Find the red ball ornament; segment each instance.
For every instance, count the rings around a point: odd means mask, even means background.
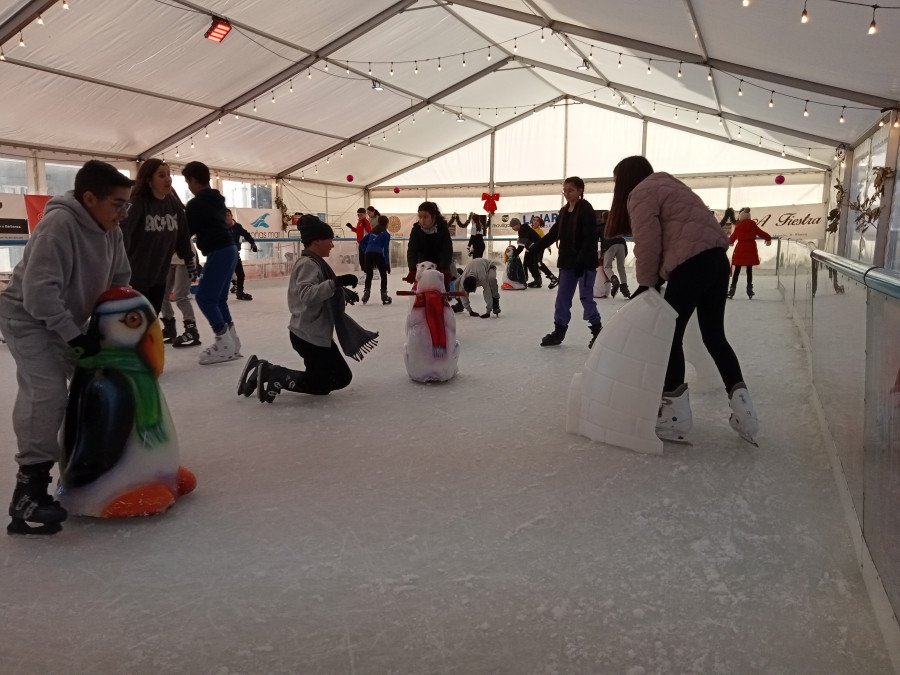
[[[346,178],[348,182],[353,182],[354,178],[352,174],[348,174]]]
[[[785,179],[784,175],[777,175],[775,179],[775,183],[779,185],[784,183]]]
[[[399,187],[395,187],[393,191],[394,191],[395,194],[399,194],[400,190],[400,188]]]

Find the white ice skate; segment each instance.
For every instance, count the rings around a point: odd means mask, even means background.
[[[686,435],[692,429],[692,415],[690,405],[688,385],[684,383],[672,392],[663,392],[656,427],[656,434],[663,441],[688,445],[692,445]]]
[[[205,365],[225,362],[237,359],[239,357],[235,348],[234,339],[231,331],[227,329],[221,334],[216,334],[214,344],[202,351],[198,361],[200,365]]]
[[[234,349],[235,355],[239,357],[242,356],[241,351],[241,342],[236,331],[235,327],[233,322],[228,325],[228,331],[231,335],[234,345]]]
[[[758,433],[758,418],[752,400],[744,383],[740,381],[732,390],[729,403],[732,413],[729,418],[730,426],[746,441],[757,447],[756,437]]]

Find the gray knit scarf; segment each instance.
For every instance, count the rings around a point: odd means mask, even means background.
[[[377,344],[378,333],[367,330],[362,327],[346,314],[346,300],[342,287],[336,287],[336,291],[330,300],[332,307],[336,334],[343,353],[357,361],[361,361],[367,353],[374,349]],[[307,256],[316,263],[326,279],[335,279],[336,275],[324,259],[308,250],[303,250],[302,255]]]

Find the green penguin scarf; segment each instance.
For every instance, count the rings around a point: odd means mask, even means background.
[[[135,431],[142,443],[148,447],[156,447],[169,441],[169,435],[165,427],[162,412],[162,404],[155,375],[135,350],[116,347],[102,349],[98,354],[80,360],[76,366],[83,369],[107,369],[120,371],[126,374],[135,399]]]

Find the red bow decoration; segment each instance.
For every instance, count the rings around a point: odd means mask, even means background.
[[[497,206],[496,201],[500,199],[499,193],[490,194],[488,193],[483,193],[482,198],[485,202],[483,207],[485,211],[489,213],[493,213],[497,211]]]

